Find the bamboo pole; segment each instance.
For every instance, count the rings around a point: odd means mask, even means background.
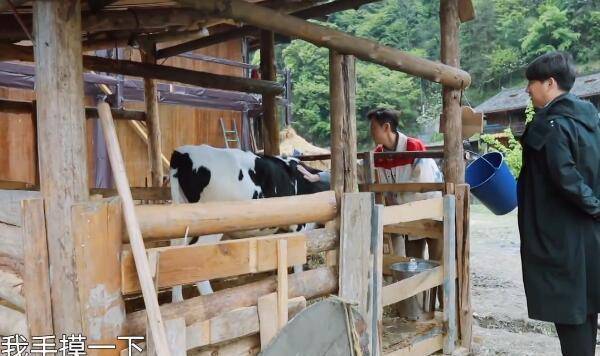
[[[123,202],[123,211],[130,243],[137,269],[149,321],[150,328],[154,339],[154,344],[159,355],[170,355],[163,321],[161,316],[157,298],[145,248],[135,210],[120,148],[113,120],[111,116],[110,108],[108,104],[104,102],[99,102],[98,109],[106,142],[114,178],[120,196]]]
[[[229,18],[247,23],[261,28],[307,41],[319,46],[330,48],[340,53],[353,55],[360,59],[378,64],[455,88],[464,88],[468,86],[471,80],[469,74],[457,68],[427,60],[387,46],[382,45],[374,41],[349,35],[343,32],[313,23],[241,0],[177,0],[182,4],[204,11],[213,16]]]

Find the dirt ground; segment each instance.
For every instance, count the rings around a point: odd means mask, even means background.
[[[560,355],[560,346],[553,324],[528,319],[521,272],[519,249],[519,239],[516,212],[503,216],[495,216],[481,205],[473,204],[471,212],[471,261],[472,283],[472,302],[474,313],[474,355]],[[597,346],[596,355],[600,355],[600,345]]]

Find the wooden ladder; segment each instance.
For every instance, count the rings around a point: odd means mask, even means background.
[[[232,147],[235,148],[241,148],[238,131],[237,127],[237,123],[234,119],[233,122],[233,130],[228,130],[222,117],[220,117],[220,123],[223,135],[225,146],[227,148],[233,148],[231,147],[230,147],[230,143],[236,143],[238,147]]]

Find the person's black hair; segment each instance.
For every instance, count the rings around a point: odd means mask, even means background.
[[[398,125],[398,119],[399,113],[394,110],[383,108],[379,108],[370,111],[367,115],[367,120],[376,120],[380,126],[382,126],[387,123],[389,124],[392,131],[397,131]]]
[[[532,61],[528,66],[525,73],[527,79],[531,81],[535,80],[542,81],[552,78],[556,80],[559,88],[565,91],[570,91],[573,86],[576,76],[576,70],[572,56],[568,53],[559,51],[554,51],[543,54]]]

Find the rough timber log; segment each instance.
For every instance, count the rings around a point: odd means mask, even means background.
[[[36,87],[38,144],[41,192],[44,199],[50,270],[51,295],[54,330],[57,334],[70,334],[82,331],[80,304],[77,290],[76,269],[74,261],[74,239],[71,224],[71,204],[88,199],[88,177],[87,173],[84,110],[81,34],[80,1],[74,0],[62,1],[37,1],[33,3],[33,9],[36,64]]]
[[[279,94],[283,92],[283,87],[275,82],[238,77],[184,69],[175,67],[124,60],[116,60],[105,58],[83,55],[83,67],[89,70],[101,72],[113,73],[141,77],[147,77],[172,82],[176,82],[208,88],[263,94]],[[29,47],[6,44],[0,44],[0,60],[10,60],[33,61],[33,50]]]
[[[239,28],[222,32],[204,38],[193,40],[159,50],[157,53],[157,59],[164,58],[173,56],[226,41],[247,36],[257,36],[261,30],[253,26],[243,26]],[[374,2],[378,0],[339,0],[315,6],[290,13],[290,15],[303,19],[307,19],[325,16],[337,12],[350,9],[355,9],[365,4]],[[286,11],[279,10],[281,13]]]
[[[264,153],[273,156],[279,155],[279,148],[280,134],[276,96],[271,94],[263,94],[263,116],[262,123],[264,142]],[[261,78],[267,80],[272,81],[276,81],[275,51],[274,42],[274,33],[270,31],[261,31],[260,60],[261,58],[260,66]]]
[[[161,313],[166,320],[184,316],[186,321],[186,325],[191,325],[200,321],[206,320],[228,311],[239,308],[257,305],[259,297],[276,291],[277,286],[276,275],[261,281],[219,291],[209,295],[192,298],[179,303],[161,305]],[[300,273],[289,275],[289,298],[303,296],[308,299],[335,293],[338,287],[337,274],[334,268],[320,268]],[[143,335],[146,327],[146,311],[138,311],[128,315],[127,319],[128,331],[129,335]]]
[[[340,31],[316,24],[288,15],[240,0],[177,0],[182,4],[204,11],[214,16],[235,19],[274,32],[305,40],[318,46],[327,47],[343,54],[353,55],[360,59],[380,64],[389,68],[427,79],[450,87],[459,89],[467,87],[471,80],[469,74],[457,68],[427,60],[367,39],[355,37]]]
[[[335,194],[331,191],[314,194],[290,197],[274,198],[235,202],[217,202],[201,204],[157,205],[136,205],[136,215],[138,216],[142,233],[145,239],[170,239],[184,236],[189,227],[188,236],[193,236],[223,233],[297,224],[311,222],[326,222],[335,218],[336,214]]]

